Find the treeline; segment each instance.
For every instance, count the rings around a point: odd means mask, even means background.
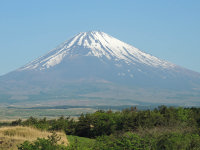
[[[111,110],[106,111],[100,110],[90,114],[81,114],[77,121],[69,117],[61,117],[58,119],[48,120],[45,118],[39,119],[32,117],[24,121],[20,120],[20,119],[12,122],[11,125],[15,125],[32,126],[38,128],[42,130],[47,130],[54,131],[63,130],[68,135],[74,135],[78,136],[91,138],[96,139],[95,146],[88,146],[88,149],[156,149],[200,149],[200,108],[184,108],[180,107],[178,108],[172,107],[160,106],[153,110],[139,110],[135,107],[133,107],[119,111],[114,112]],[[78,144],[76,141],[76,145]]]
[[[100,110],[90,114],[81,114],[77,121],[72,118],[68,117],[63,117],[63,116],[58,119],[48,120],[45,118],[39,119],[32,117],[24,121],[20,119],[12,122],[11,125],[16,126],[16,125],[31,126],[44,130],[55,130],[53,131],[63,130],[69,135],[75,135],[85,137],[94,138],[98,136],[105,135],[109,135],[116,132],[121,131],[125,132],[128,131],[135,131],[140,128],[168,127],[172,127],[176,126],[187,127],[187,126],[196,128],[200,127],[200,108],[185,108],[179,107],[179,108],[160,106],[153,110],[145,110],[141,111],[134,107],[129,108],[122,111],[113,112],[112,110],[106,111]]]

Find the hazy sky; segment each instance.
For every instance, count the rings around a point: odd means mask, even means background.
[[[99,30],[107,33],[148,53],[160,58],[190,69],[200,72],[200,0],[115,0],[0,0],[0,75],[7,73],[20,67],[44,54],[69,38],[80,32],[95,30]]]

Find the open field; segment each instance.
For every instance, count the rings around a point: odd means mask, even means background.
[[[30,117],[30,116],[38,118],[42,118],[47,117],[45,118],[52,119],[57,118],[61,116],[69,116],[75,118],[79,116],[80,116],[80,114],[92,113],[100,109],[103,110],[107,110],[111,109],[114,111],[122,110],[131,106],[127,105],[111,106],[70,106],[64,105],[62,106],[49,106],[31,107],[27,108],[17,107],[0,107],[0,120],[1,122],[8,121],[12,121],[20,118],[21,120],[26,119]],[[145,109],[150,109],[155,108],[155,106],[149,107],[151,106],[137,106],[137,108],[142,110]]]
[[[34,128],[28,127],[14,126],[16,127],[4,127],[0,128],[0,150],[17,150],[17,145],[21,144],[22,143],[27,140],[29,141],[33,141],[37,139],[38,138],[47,138],[50,134],[51,136],[51,132],[44,131],[40,131],[40,130]],[[61,138],[60,143],[63,143],[64,145],[68,145],[68,141],[66,137],[65,133],[60,132],[56,132]]]
[[[1,108],[0,111],[0,121],[10,121],[15,120],[20,118],[22,119],[26,119],[30,117],[30,116],[34,117],[41,118],[47,117],[49,119],[53,118],[57,118],[61,116],[69,116],[74,117],[78,116],[82,113],[91,113],[96,111],[96,109],[90,108],[78,108],[60,109],[28,109],[10,108]]]

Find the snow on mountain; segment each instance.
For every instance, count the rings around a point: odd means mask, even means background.
[[[105,59],[116,62],[121,62],[121,61],[129,65],[132,64],[144,64],[148,66],[165,68],[173,68],[176,66],[175,65],[166,61],[161,60],[155,57],[145,53],[136,48],[117,39],[103,32],[93,31],[90,32],[82,32],[77,35],[69,40],[65,42],[45,55],[35,60],[21,68],[17,70],[19,71],[26,70],[41,70],[50,68],[55,66],[60,63],[65,59],[72,57],[79,56],[94,56],[100,59]]]

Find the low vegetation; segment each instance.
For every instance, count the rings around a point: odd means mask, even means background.
[[[9,126],[7,127],[1,127],[0,130],[0,150],[4,150],[9,149],[16,150],[18,149],[17,146],[18,145],[22,144],[25,141],[29,141],[31,142],[37,140],[37,138],[47,138],[47,137],[52,135],[52,133],[47,131],[42,131],[35,128],[30,127],[14,126]],[[66,140],[66,135],[62,132],[56,132],[57,135],[61,138],[59,142],[59,144],[62,144],[67,145],[68,143],[67,138]]]
[[[45,118],[39,119],[32,117],[23,121],[19,119],[9,124],[4,125],[31,127],[41,130],[48,133],[54,131],[58,132],[63,131],[67,136],[69,143],[67,147],[63,146],[58,139],[55,143],[49,138],[43,138],[32,140],[27,140],[31,142],[24,142],[19,149],[26,147],[27,150],[31,150],[32,147],[40,145],[49,145],[49,150],[54,146],[54,149],[81,150],[119,150],[123,149],[128,150],[137,150],[141,149],[150,150],[170,150],[174,149],[181,150],[200,149],[200,108],[189,108],[160,106],[152,110],[139,110],[135,107],[128,108],[121,111],[115,111],[109,110],[107,111],[99,110],[93,113],[83,114],[80,115],[77,120],[69,117],[61,117],[57,119],[51,119],[49,120]]]
[[[36,138],[38,139],[32,142],[28,141],[26,141],[18,146],[18,149],[21,150],[62,150],[67,149],[66,145],[64,145],[64,141],[60,144],[57,143],[61,140],[61,137],[54,132],[53,132],[51,136],[47,136],[49,137],[47,139],[43,138]]]

